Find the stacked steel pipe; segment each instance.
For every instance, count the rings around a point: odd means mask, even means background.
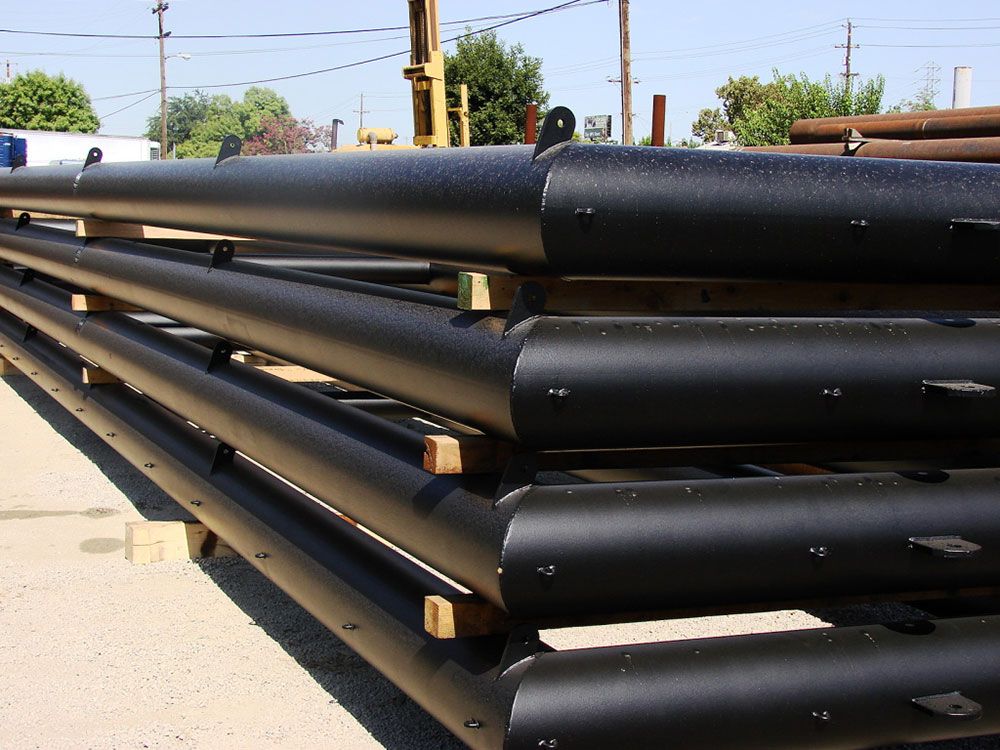
[[[352,249],[369,257],[309,264],[234,258],[224,242],[211,255],[114,239],[86,239],[21,218],[0,225],[0,353],[13,362],[473,748],[742,747],[843,748],[1000,732],[1000,616],[983,616],[558,652],[538,640],[538,627],[860,600],[941,599],[1000,591],[997,445],[1000,323],[988,310],[962,316],[872,311],[837,318],[811,309],[795,317],[552,314],[539,283],[525,279],[507,316],[457,309],[453,299],[406,287],[456,267],[540,276],[870,282],[971,284],[1000,277],[994,228],[1000,168],[981,165],[878,162],[572,144],[572,114],[557,108],[532,147],[270,157],[21,169],[0,177],[0,204],[12,208]],[[485,473],[431,474],[423,466],[423,436],[392,420],[414,415],[509,447],[510,463]],[[424,631],[423,600],[462,591],[407,559],[387,541],[473,593],[501,616],[491,635],[441,640]],[[231,358],[234,341],[368,389],[361,399],[338,398],[288,383]],[[70,297],[81,289],[141,307],[149,313],[75,312]],[[78,372],[86,360],[121,382],[83,385]],[[822,465],[798,476],[787,467],[798,460]],[[174,328],[193,328],[216,338],[175,336]],[[785,466],[753,466],[763,454],[778,457]],[[889,464],[821,466],[848,459]],[[623,469],[612,482],[593,469]]]
[[[802,119],[793,123],[789,132],[790,145],[747,147],[746,151],[819,155],[971,162],[1000,163],[1000,106],[937,110],[873,115]]]

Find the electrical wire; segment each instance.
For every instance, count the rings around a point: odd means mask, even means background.
[[[155,90],[138,100],[132,103],[114,111],[103,115],[100,115],[98,119],[103,120],[140,104],[151,98],[160,92],[159,90]]]

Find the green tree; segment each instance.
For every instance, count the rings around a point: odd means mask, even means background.
[[[96,133],[101,125],[89,97],[82,85],[62,75],[50,76],[39,70],[18,75],[8,83],[0,84],[0,127],[16,129],[43,130],[67,132]]]
[[[716,132],[720,130],[730,130],[731,126],[729,122],[723,114],[720,108],[711,109],[705,108],[700,111],[697,119],[692,125],[692,135],[704,142],[712,141],[716,136]]]
[[[844,81],[835,82],[829,75],[822,81],[812,81],[805,75],[782,75],[775,69],[773,81],[763,85],[757,77],[731,78],[715,92],[722,101],[725,121],[735,133],[740,144],[747,146],[784,144],[789,142],[788,133],[791,124],[798,119],[873,114],[881,111],[885,80],[880,76],[851,85]],[[698,119],[692,126],[692,132],[702,138],[704,123],[700,114]],[[709,113],[714,110],[702,110]]]
[[[175,145],[178,158],[208,157],[216,155],[222,140],[226,135],[235,135],[246,141],[265,135],[265,121],[284,120],[291,117],[288,102],[270,88],[250,87],[244,94],[242,101],[235,101],[225,95],[208,96],[201,92],[171,98],[168,102],[168,141],[170,149]],[[147,122],[147,137],[159,140],[159,114],[155,113]],[[175,111],[179,117],[175,124],[173,117]]]
[[[525,54],[521,44],[508,46],[492,32],[457,40],[455,54],[445,54],[445,70],[446,92],[449,107],[459,107],[459,85],[465,83],[469,88],[470,136],[472,145],[512,144],[522,142],[526,105],[532,101],[539,105],[539,122],[549,100],[549,94],[543,89],[542,60]],[[457,131],[452,132],[452,142],[457,144]]]

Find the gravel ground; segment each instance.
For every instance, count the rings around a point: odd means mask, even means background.
[[[133,566],[123,558],[124,523],[135,519],[172,520],[185,518],[184,511],[27,379],[18,376],[0,381],[0,545],[4,562],[0,593],[0,668],[7,686],[0,694],[0,748],[333,748],[424,750],[464,747],[422,710],[241,559],[227,558]],[[857,607],[813,612],[792,611],[545,631],[545,640],[559,648],[746,633],[894,619],[917,614],[902,607]],[[918,746],[943,750],[1000,748],[999,737]]]

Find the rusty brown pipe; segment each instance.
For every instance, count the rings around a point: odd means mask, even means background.
[[[1000,163],[1000,136],[979,138],[957,138],[926,140],[874,140],[851,143],[803,143],[779,146],[749,147],[742,150],[759,152],[790,153],[826,156],[845,156],[966,162]]]
[[[869,137],[918,139],[993,136],[1000,136],[1000,106],[941,110],[875,115],[804,119],[794,122],[788,132],[792,144],[840,141],[846,128],[852,128]]]
[[[653,97],[651,140],[651,146],[664,146],[665,140],[665,119],[666,95],[658,94]]]

